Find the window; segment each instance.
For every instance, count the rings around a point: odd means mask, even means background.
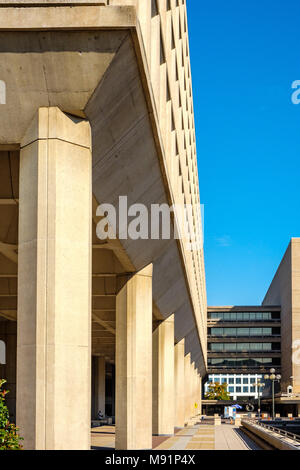
[[[222,384],[227,383],[227,379],[226,378],[222,378],[221,381]]]
[[[244,386],[243,389],[243,393],[249,393],[249,389],[248,386]]]
[[[248,384],[249,382],[248,383],[248,378],[243,378],[243,384]]]
[[[237,336],[238,336],[242,337],[249,336],[249,328],[237,328]]]
[[[234,384],[234,378],[232,377],[230,377],[228,383],[230,384]]]
[[[236,378],[236,384],[241,384],[241,378]]]
[[[250,343],[250,351],[262,351],[262,343]]]
[[[236,388],[236,393],[241,393],[241,388],[242,387],[238,386]]]
[[[262,336],[263,331],[262,330],[264,329],[260,328],[251,328],[250,331],[250,336]]]
[[[228,336],[231,337],[236,336],[236,328],[224,328],[224,336]]]
[[[211,328],[211,335],[214,336],[223,336],[223,328]]]
[[[251,386],[250,389],[250,393],[255,393],[255,386]]]
[[[229,386],[228,389],[229,393],[234,393],[234,386]]]
[[[264,328],[262,329],[263,331],[263,335],[266,336],[271,336],[272,334],[272,328]]]
[[[250,379],[250,384],[252,384],[256,383],[256,379],[253,377],[251,378]]]
[[[225,343],[224,346],[224,351],[226,351],[235,352],[236,350],[236,343]]]
[[[222,352],[223,350],[223,344],[221,343],[210,343],[211,350],[213,351]]]

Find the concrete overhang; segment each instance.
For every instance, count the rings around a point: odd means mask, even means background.
[[[92,128],[93,142],[93,192],[97,201],[117,205],[119,195],[128,195],[128,204],[141,203],[150,208],[150,204],[173,204],[164,151],[142,38],[137,20],[135,8],[110,6],[36,7],[0,8],[0,79],[6,83],[7,89],[6,104],[0,115],[0,146],[18,145],[38,108],[44,106],[56,106],[65,112],[89,119]],[[154,266],[153,299],[164,319],[175,312],[175,333],[177,342],[186,337],[186,353],[190,352],[201,374],[206,375],[205,361],[200,342],[183,251],[179,240],[120,240],[135,269],[139,270],[152,262]]]

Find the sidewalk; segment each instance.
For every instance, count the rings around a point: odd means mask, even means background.
[[[212,424],[199,424],[187,427],[180,430],[173,436],[169,437],[163,436],[153,436],[153,449],[158,450],[249,450],[261,450],[258,446],[237,427],[227,424],[223,424],[220,426],[215,426]],[[114,449],[115,445],[115,426],[101,426],[103,427],[92,428],[91,432],[92,448],[98,450]]]

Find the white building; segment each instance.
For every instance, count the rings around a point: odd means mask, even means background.
[[[209,379],[205,386],[205,394],[208,390],[209,383],[227,383],[227,390],[233,400],[237,400],[240,398],[258,398],[258,388],[256,385],[259,379],[263,380],[262,379],[262,375],[256,374],[213,374],[209,375]]]

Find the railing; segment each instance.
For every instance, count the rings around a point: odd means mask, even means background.
[[[243,421],[251,423],[249,424],[254,424],[263,428],[269,430],[278,434],[281,436],[291,439],[300,445],[300,436],[296,434],[290,432],[273,426],[265,423],[260,422],[254,419],[247,418],[243,418],[242,422]]]

